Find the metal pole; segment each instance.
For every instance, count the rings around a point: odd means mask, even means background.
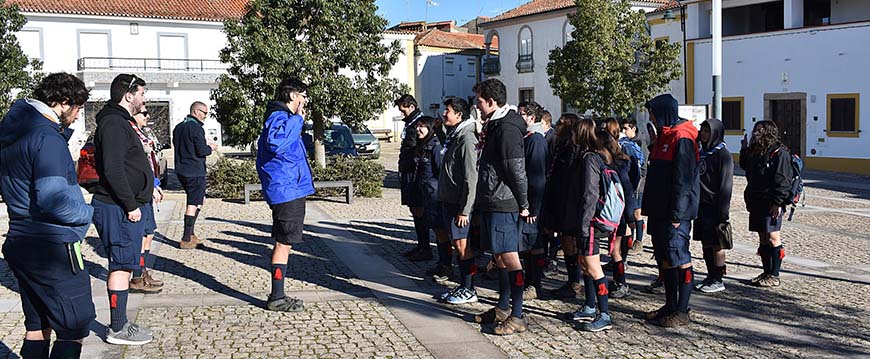
[[[712,7],[712,68],[713,90],[713,118],[722,120],[722,81],[721,77],[722,73],[722,0],[712,0]]]

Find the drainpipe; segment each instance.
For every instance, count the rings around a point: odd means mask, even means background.
[[[722,84],[721,80],[722,70],[722,0],[713,0],[712,17],[712,66],[713,88],[713,118],[722,120]]]
[[[682,41],[683,63],[684,69],[683,73],[684,85],[684,103],[688,105],[688,84],[687,71],[688,67],[687,62],[687,52],[686,48],[687,42],[686,28],[685,5],[681,5],[680,9],[681,21]]]

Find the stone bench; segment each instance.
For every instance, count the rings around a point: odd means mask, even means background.
[[[346,203],[351,205],[353,196],[353,181],[314,181],[314,188],[346,188]],[[244,190],[245,204],[250,204],[250,193],[253,191],[262,191],[262,184],[245,184]]]
[[[388,142],[392,142],[392,130],[390,129],[373,129],[375,130],[371,130],[372,134],[379,140],[384,140]]]

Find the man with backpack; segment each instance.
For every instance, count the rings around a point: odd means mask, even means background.
[[[695,221],[693,238],[702,242],[704,257],[708,275],[702,282],[697,284],[694,288],[704,293],[713,293],[726,290],[722,279],[726,273],[725,256],[725,249],[731,249],[733,245],[731,238],[731,227],[729,221],[730,203],[732,194],[733,174],[733,160],[730,153],[725,144],[724,139],[725,128],[721,121],[714,119],[710,119],[701,124],[699,140],[702,147],[700,169],[701,187],[698,217]]]
[[[621,124],[622,132],[619,139],[621,150],[631,158],[631,168],[629,173],[632,184],[635,190],[635,197],[638,207],[642,198],[647,168],[647,160],[648,155],[647,142],[649,142],[647,136],[640,134],[638,129],[636,120],[632,119],[624,119]],[[634,222],[633,233],[628,248],[631,254],[636,254],[643,251],[642,241],[645,228],[645,223],[638,208],[634,213]]]
[[[652,238],[656,261],[659,268],[665,289],[666,302],[664,306],[647,314],[646,318],[655,324],[665,327],[675,327],[690,324],[688,307],[694,279],[689,244],[692,221],[696,217],[699,203],[700,182],[698,169],[699,155],[697,142],[698,132],[693,123],[678,116],[678,101],[668,93],[654,98],[645,104],[658,135],[651,152],[646,185],[649,189],[644,192],[642,211],[649,219],[648,231]]]

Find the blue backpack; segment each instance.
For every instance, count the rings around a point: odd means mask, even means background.
[[[597,205],[596,212],[592,220],[592,228],[600,231],[614,233],[618,227],[622,217],[625,206],[625,197],[623,188],[620,182],[619,175],[617,171],[605,164],[601,166],[601,175],[599,193],[599,199]]]

